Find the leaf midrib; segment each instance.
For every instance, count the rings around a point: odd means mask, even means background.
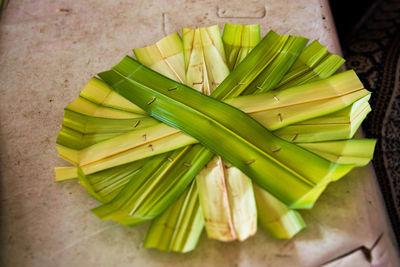
[[[286,104],[273,106],[271,107],[266,107],[258,109],[252,110],[246,110],[245,114],[250,114],[255,113],[272,110],[282,108],[298,105],[306,104],[310,103],[315,102],[332,99],[336,98],[340,98],[340,97],[352,94],[359,91],[364,90],[363,86],[362,88],[355,89],[347,92],[329,96],[312,99],[301,102],[294,102]]]

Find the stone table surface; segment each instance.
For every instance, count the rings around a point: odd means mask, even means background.
[[[0,96],[1,232],[1,266],[235,266],[318,266],[353,250],[350,254],[326,265],[334,266],[400,266],[396,248],[373,170],[370,166],[354,170],[344,179],[332,184],[311,211],[302,212],[308,227],[292,240],[274,240],[262,230],[245,242],[222,243],[210,240],[203,234],[195,251],[182,255],[141,248],[148,224],[128,228],[110,221],[100,221],[88,210],[97,204],[76,181],[54,182],[54,167],[64,163],[56,157],[55,142],[63,116],[63,108],[76,97],[88,80],[98,72],[109,69],[134,48],[152,44],[166,35],[187,27],[206,26],[218,23],[222,29],[224,23],[260,23],[263,34],[271,28],[281,34],[289,33],[319,40],[333,52],[341,53],[327,2],[315,0],[255,0],[251,1],[229,0],[215,1],[201,0],[185,1],[137,0],[133,1],[95,0],[76,1],[60,0],[12,0],[3,12],[0,24]],[[370,249],[381,234],[381,239],[372,250],[372,263],[369,262],[360,246]]]

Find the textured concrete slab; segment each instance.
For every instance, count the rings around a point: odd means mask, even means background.
[[[98,220],[88,210],[97,204],[76,181],[54,183],[53,167],[64,163],[56,157],[55,142],[61,123],[64,107],[75,98],[88,80],[97,73],[110,68],[133,48],[151,44],[168,34],[186,27],[205,26],[217,23],[222,27],[224,23],[260,23],[264,34],[269,28],[281,33],[291,33],[319,40],[333,52],[341,53],[326,1],[304,0],[206,1],[160,0],[114,1],[110,0],[58,1],[13,0],[4,11],[0,24],[0,142],[1,164],[1,266],[253,266],[317,266],[362,246],[370,249],[381,234],[382,238],[372,252],[372,261],[380,266],[399,266],[381,197],[371,167],[354,170],[344,179],[331,185],[312,211],[302,212],[309,227],[291,241],[274,240],[260,229],[255,237],[243,243],[221,243],[209,240],[203,233],[196,251],[182,255],[141,248],[148,224],[132,228]],[[368,266],[368,258],[358,251],[345,261],[351,264],[339,266]]]

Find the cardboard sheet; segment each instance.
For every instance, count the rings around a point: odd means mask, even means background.
[[[260,228],[257,235],[243,243],[222,243],[210,240],[203,233],[196,251],[183,255],[141,248],[148,224],[132,228],[98,220],[89,210],[97,204],[76,181],[54,182],[54,167],[64,162],[56,157],[55,142],[62,120],[64,107],[75,98],[89,79],[98,72],[109,69],[134,48],[152,44],[167,34],[179,31],[183,27],[207,26],[218,23],[222,27],[224,23],[260,23],[263,34],[271,28],[281,34],[289,33],[319,40],[333,52],[341,53],[327,1],[309,0],[262,0],[244,1],[236,0],[210,1],[156,0],[116,1],[112,0],[56,1],[12,0],[3,12],[0,24],[0,82],[1,226],[1,266],[243,266],[317,266],[329,262],[328,266],[400,266],[391,231],[371,166],[354,170],[343,179],[331,185],[312,210],[302,212],[308,227],[292,240],[275,240]]]

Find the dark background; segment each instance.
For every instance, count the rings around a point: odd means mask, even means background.
[[[368,0],[330,0],[329,2],[334,19],[337,31],[342,47],[346,46],[346,42],[349,38],[356,27],[369,10],[375,3],[380,1]]]

